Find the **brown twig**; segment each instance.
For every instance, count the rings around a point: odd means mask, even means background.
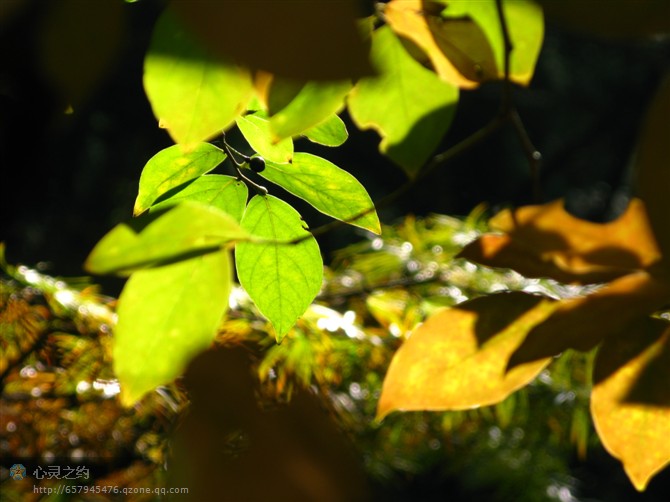
[[[503,0],[496,0],[496,8],[501,28],[504,48],[504,77],[500,114],[509,117],[529,163],[530,175],[532,179],[532,197],[537,204],[541,199],[541,194],[539,174],[542,156],[532,143],[525,127],[512,98],[511,65],[512,52],[514,48],[512,43],[506,18],[503,7]]]
[[[530,173],[532,180],[532,195],[535,203],[541,202],[540,169],[542,158],[541,153],[535,148],[519,115],[515,107],[511,113],[511,120],[528,162],[529,163]]]

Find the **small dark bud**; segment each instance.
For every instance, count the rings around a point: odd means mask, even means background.
[[[258,156],[254,157],[252,157],[249,161],[249,166],[251,170],[257,173],[262,172],[265,168],[265,161],[262,157]]]

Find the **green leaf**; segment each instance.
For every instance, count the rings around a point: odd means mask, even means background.
[[[544,34],[544,21],[542,9],[536,2],[528,0],[505,0],[502,5],[513,49],[510,55],[510,79],[524,85],[528,85],[533,75],[536,63],[542,46]],[[462,0],[458,2],[448,2],[444,1],[439,2],[449,6],[442,13],[443,17],[454,18],[468,17],[475,21],[481,28],[486,36],[494,54],[499,78],[504,78],[504,64],[505,52],[503,36],[495,0]]]
[[[278,342],[284,336],[306,310],[320,290],[323,276],[323,264],[317,242],[304,228],[304,223],[298,213],[288,204],[272,196],[268,195],[252,197],[242,220],[242,229],[273,242],[261,243],[241,242],[236,247],[236,267],[239,280],[260,311],[273,324]],[[299,239],[305,239],[295,243],[291,243]]]
[[[352,175],[323,158],[307,153],[297,152],[292,163],[280,164],[267,161],[265,170],[258,174],[266,179],[280,186],[294,195],[308,202],[318,210],[327,215],[373,232],[379,234],[381,233],[380,223],[372,201],[366,190]]]
[[[558,303],[520,292],[494,294],[470,300],[435,314],[417,328],[395,354],[385,378],[376,416],[382,418],[392,411],[430,410],[434,411],[461,410],[498,403],[534,379],[550,362],[550,357],[506,371],[507,360],[531,328],[549,315]]]
[[[362,78],[348,96],[348,106],[352,119],[359,128],[374,128],[382,137],[379,149],[404,169],[409,176],[413,176],[432,154],[447,131],[453,118],[459,93],[457,88],[441,80],[436,74],[417,63],[406,51],[399,40],[387,26],[373,32],[371,58],[381,74],[378,78]]]
[[[224,161],[226,156],[222,150],[208,143],[200,143],[186,153],[181,145],[174,145],[155,154],[145,165],[140,176],[139,189],[133,212],[136,216],[149,208],[160,196],[184,183],[210,171]]]
[[[289,104],[270,117],[270,123],[274,136],[275,141],[294,136],[302,133],[324,121],[328,117],[339,112],[344,106],[344,98],[352,87],[351,81],[320,82],[309,81],[299,91]],[[277,85],[274,80],[272,85]],[[269,93],[272,94],[272,86]]]
[[[528,85],[534,74],[535,68],[544,41],[544,18],[542,9],[536,2],[528,0],[514,1],[504,1],[503,9],[509,28],[509,34],[513,48],[510,57],[510,78],[517,83]],[[496,55],[498,66],[501,70],[500,77],[504,78],[504,48],[502,35],[500,31],[500,21],[495,24],[482,26],[487,35]],[[495,38],[500,32],[500,38]]]
[[[233,177],[224,175],[203,175],[190,182],[185,183],[162,195],[151,208],[150,212],[186,201],[192,201],[215,207],[228,214],[239,223],[244,212],[248,196],[248,189],[246,184]]]
[[[138,269],[156,266],[193,255],[209,253],[232,241],[248,238],[248,233],[244,231],[232,217],[216,208],[193,202],[186,202],[160,212],[147,214],[118,225],[102,238],[94,248],[85,262],[85,270],[95,274],[115,274],[126,275]]]
[[[289,137],[277,143],[273,142],[272,137],[269,120],[257,115],[248,115],[244,117],[237,117],[236,122],[238,127],[251,147],[267,161],[272,161],[281,163],[288,162],[293,158],[293,140]]]
[[[114,371],[120,382],[122,405],[131,406],[157,386],[169,383],[182,374],[190,360],[210,346],[227,308],[231,285],[232,268],[228,249],[188,259],[157,268],[139,271],[133,274],[125,285],[118,302],[118,322],[114,330],[113,355]]]
[[[169,8],[161,16],[156,24],[149,49],[144,62],[144,86],[155,116],[159,119],[161,126],[166,128],[175,142],[184,144],[189,148],[195,143],[208,139],[226,129],[245,108],[253,93],[252,81],[248,71],[203,49],[179,22]]]
[[[312,142],[326,146],[334,147],[342,145],[348,139],[348,133],[345,124],[338,115],[333,114],[315,126],[303,132],[303,136]]]

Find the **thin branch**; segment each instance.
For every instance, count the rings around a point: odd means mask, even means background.
[[[413,185],[426,178],[445,163],[450,161],[476,146],[481,142],[493,135],[499,129],[503,126],[508,119],[504,116],[499,114],[488,122],[487,124],[475,132],[447,150],[434,156],[427,165],[423,168],[415,179]]]
[[[238,178],[244,180],[248,184],[255,190],[258,195],[264,196],[268,195],[268,189],[263,186],[256,183],[242,173],[239,167],[235,166],[238,176]]]
[[[542,156],[532,143],[517,109],[512,100],[512,85],[510,71],[513,47],[506,18],[503,7],[503,0],[496,0],[496,6],[502,34],[504,47],[504,79],[500,113],[509,116],[517,136],[521,144],[529,164],[530,174],[532,181],[532,194],[533,200],[538,204],[541,200],[540,178],[539,173]]]
[[[238,151],[231,146],[227,143],[226,138],[225,132],[222,132],[222,141],[223,149],[227,156],[233,162],[236,167],[241,168],[246,163],[250,160],[250,157]],[[238,162],[233,152],[243,158],[243,162]]]
[[[532,181],[532,196],[535,203],[540,203],[542,196],[540,182],[540,170],[542,159],[542,154],[536,148],[532,142],[522,121],[515,107],[511,115],[511,120],[529,164]]]

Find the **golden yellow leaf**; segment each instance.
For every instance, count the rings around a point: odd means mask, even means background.
[[[465,247],[460,256],[487,266],[511,268],[528,277],[549,277],[564,283],[578,283],[583,284],[609,281],[638,270],[649,269],[660,260],[661,255],[647,217],[644,203],[638,199],[632,199],[627,209],[617,220],[603,224],[594,223],[577,218],[566,212],[562,198],[547,204],[521,207],[513,211],[505,210],[493,217],[490,222],[491,228],[505,233],[505,235],[486,235]]]
[[[595,427],[603,444],[610,454],[622,461],[625,471],[638,491],[643,491],[652,477],[670,463],[670,386],[670,352],[668,348],[670,340],[670,323],[659,319],[646,318],[633,325],[623,335],[607,339],[599,349],[594,370],[594,386],[591,397],[591,411]],[[636,399],[631,393],[646,374],[646,387],[643,399]]]
[[[543,322],[534,327],[510,359],[508,367],[512,368],[517,365],[559,354],[569,348],[584,351],[592,349],[605,338],[626,330],[629,325],[663,307],[670,297],[670,284],[645,272],[637,272],[617,279],[594,293],[584,296],[560,301],[555,311]]]
[[[496,294],[467,301],[452,308],[440,311],[415,330],[394,356],[385,379],[376,415],[380,419],[395,410],[460,410],[497,403],[532,380],[550,362],[550,358],[517,367],[510,371],[505,371],[508,359],[532,327],[546,318],[556,306],[555,302],[521,292]]]
[[[386,5],[384,12],[387,21],[395,33],[412,41],[427,55],[435,71],[443,80],[463,88],[473,88],[483,81],[497,78],[498,73],[494,54],[484,32],[475,22],[468,18],[444,19],[438,15],[445,5],[419,0],[393,0]],[[426,12],[434,5],[435,11]]]

